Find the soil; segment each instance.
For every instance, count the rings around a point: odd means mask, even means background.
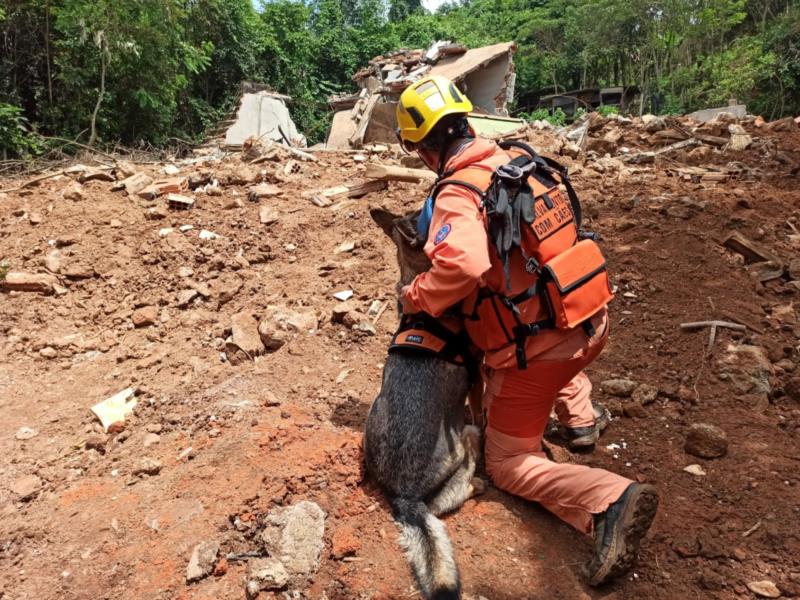
[[[108,181],[87,182],[78,200],[61,197],[73,184],[65,175],[0,197],[0,257],[14,271],[45,272],[44,259],[56,248],[62,293],[1,292],[0,355],[0,599],[223,599],[244,597],[246,561],[232,559],[217,565],[214,575],[187,585],[184,573],[195,544],[217,539],[224,554],[248,552],[248,534],[263,513],[307,498],[326,511],[325,548],[318,573],[290,593],[260,596],[345,599],[414,598],[416,593],[383,495],[363,474],[360,440],[366,413],[379,388],[387,346],[397,322],[394,288],[398,275],[393,245],[371,221],[367,208],[380,205],[399,213],[416,208],[427,190],[422,184],[391,183],[388,190],[321,208],[301,193],[357,180],[364,167],[348,154],[320,153],[321,163],[299,162],[300,172],[282,176],[283,162],[245,166],[237,156],[198,167],[178,162],[182,175],[209,169],[222,184],[222,196],[199,195],[191,211],[161,211],[156,221],[148,209],[165,205],[112,192]],[[611,306],[612,334],[606,350],[587,372],[595,383],[622,377],[658,388],[658,397],[641,411],[622,411],[627,400],[608,395],[596,384],[594,399],[610,408],[615,418],[592,453],[569,453],[553,437],[553,458],[602,467],[659,488],[661,505],[634,572],[600,591],[583,584],[580,567],[590,556],[592,543],[538,506],[490,487],[446,519],[468,599],[599,599],[754,598],[746,583],[771,579],[786,597],[800,596],[800,451],[800,329],[786,306],[798,303],[799,286],[790,273],[761,284],[739,256],[719,244],[733,230],[755,240],[788,264],[800,251],[799,136],[796,132],[770,133],[747,126],[759,143],[743,153],[714,152],[704,165],[745,164],[737,180],[700,183],[682,179],[671,171],[680,157],[626,169],[599,169],[593,156],[570,162],[591,228],[601,233],[618,292]],[[281,348],[250,360],[224,361],[232,315],[246,310],[261,320],[276,310],[297,311],[313,324],[292,332]],[[136,390],[138,405],[121,430],[105,435],[89,408],[129,386]],[[729,437],[727,455],[707,461],[684,453],[685,434],[693,423],[718,425]],[[330,321],[337,291],[353,290],[352,305],[365,315],[375,299],[385,305],[372,333]],[[768,374],[746,389],[754,375],[744,367],[730,375],[719,364],[741,344],[763,349]],[[261,178],[278,184],[281,194],[259,200],[277,211],[278,221],[264,226],[246,190]],[[708,330],[681,332],[680,323],[710,319],[741,322],[747,331],[719,330],[709,354]],[[156,306],[154,324],[133,324],[134,310]],[[162,468],[135,475],[144,459],[159,461]],[[545,131],[531,140],[545,149],[554,139]],[[24,501],[14,489],[19,481],[34,490]],[[187,305],[177,297],[188,288],[199,292]],[[682,471],[688,464],[701,464],[705,477]],[[335,252],[342,242],[355,242],[353,251]],[[163,164],[138,167],[157,175]],[[202,241],[202,228],[221,237]]]

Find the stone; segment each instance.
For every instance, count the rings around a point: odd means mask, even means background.
[[[262,205],[259,209],[259,219],[260,223],[267,225],[275,223],[280,219],[279,215],[276,209],[270,206],[266,205]]]
[[[177,295],[177,303],[178,307],[183,308],[187,307],[199,294],[195,289],[187,289],[185,290],[181,290]]]
[[[779,323],[793,325],[797,322],[795,311],[792,304],[787,305],[781,305],[773,307],[771,311],[771,319]]]
[[[251,313],[244,311],[231,316],[232,344],[242,350],[251,358],[253,358],[264,353],[265,346],[260,336],[259,327],[258,323]]]
[[[672,546],[674,551],[683,558],[690,558],[698,556],[700,551],[700,545],[698,539],[693,536],[691,537],[678,539],[674,541]]]
[[[157,443],[161,440],[159,435],[155,433],[149,433],[145,435],[142,443],[145,448],[147,448]]]
[[[167,209],[162,206],[156,206],[148,209],[145,213],[145,217],[149,220],[158,220],[166,218],[169,214]]]
[[[36,497],[43,487],[43,482],[39,477],[33,474],[29,474],[13,481],[10,485],[11,492],[17,496],[20,501],[28,501]]]
[[[19,428],[15,434],[15,439],[22,441],[30,440],[38,435],[38,431],[32,428],[25,426]]]
[[[685,441],[684,448],[685,452],[699,457],[708,459],[722,457],[727,453],[728,445],[727,437],[724,431],[718,427],[707,423],[695,423],[690,428]]]
[[[263,345],[269,353],[279,350],[289,340],[291,336],[290,332],[284,330],[279,325],[271,319],[265,319],[260,322],[258,326],[258,332]]]
[[[85,450],[94,450],[101,454],[105,454],[108,438],[105,434],[99,433],[93,433],[88,435],[84,443]]]
[[[192,268],[187,266],[183,266],[178,269],[178,276],[182,278],[186,278],[190,277],[194,275],[194,272]]]
[[[748,589],[757,596],[765,598],[778,598],[782,595],[775,583],[769,580],[763,580],[750,582],[746,584]]]
[[[132,321],[135,327],[143,327],[153,325],[156,321],[158,317],[158,307],[154,306],[145,306],[134,311],[132,315]]]
[[[270,555],[280,560],[290,575],[311,575],[318,569],[320,562],[320,555],[324,545],[325,514],[315,502],[302,501],[294,505],[283,508],[278,508],[269,513],[266,518],[266,526],[261,535],[263,545]]]
[[[85,199],[86,195],[84,190],[84,186],[76,182],[74,182],[66,188],[62,194],[63,198],[74,201],[80,201]]]
[[[44,264],[45,268],[52,273],[57,274],[61,271],[62,265],[62,256],[60,251],[56,249],[53,249],[45,255]]]
[[[43,221],[41,214],[37,212],[31,212],[28,216],[29,223],[34,226],[39,224]]]
[[[636,388],[632,394],[632,399],[644,406],[652,403],[657,399],[659,389],[649,384],[641,384]]]
[[[58,283],[58,279],[54,276],[50,274],[35,274],[20,272],[8,272],[3,280],[0,280],[0,285],[3,289],[11,291],[32,292],[36,292],[47,295],[53,294]]]
[[[341,526],[333,534],[331,543],[332,547],[331,553],[334,558],[341,559],[347,556],[355,555],[361,548],[361,543],[357,533],[351,526]]]
[[[333,297],[340,301],[344,302],[348,300],[353,297],[353,290],[342,290],[344,291],[337,292],[333,294]]]
[[[376,335],[377,332],[375,327],[368,321],[360,321],[355,327],[356,330],[367,335],[372,336]]]
[[[704,476],[708,473],[703,469],[701,465],[697,464],[691,464],[683,468],[683,471],[695,476]]]
[[[159,474],[163,465],[157,460],[149,458],[143,458],[138,465],[132,472],[133,475],[143,475],[154,476]]]
[[[39,350],[39,355],[44,358],[50,359],[58,357],[58,352],[54,348],[47,346]]]
[[[767,393],[771,392],[770,379],[773,373],[772,365],[764,350],[759,346],[729,344],[726,349],[726,353],[718,359],[717,364],[719,377],[728,381],[739,392],[743,394],[754,393]]]
[[[220,546],[219,542],[215,541],[205,541],[195,546],[192,552],[186,571],[186,582],[191,583],[203,579],[212,573],[218,557]]]
[[[288,584],[289,576],[286,569],[279,559],[271,558],[253,558],[248,563],[248,575],[247,592],[251,597],[255,597],[259,591],[278,590],[283,588]]]
[[[235,298],[243,286],[243,281],[239,276],[233,273],[225,272],[218,278],[211,282],[211,293],[217,300],[220,306],[225,304]],[[206,296],[197,284],[194,288],[202,295]]]
[[[344,302],[334,306],[331,313],[331,321],[334,323],[345,323],[345,320],[350,313],[356,310],[354,305],[349,302]]]
[[[800,376],[796,376],[789,379],[784,386],[784,390],[789,397],[796,402],[800,402]]]
[[[600,383],[603,390],[613,395],[623,397],[629,397],[637,387],[636,382],[628,379],[610,379]]]
[[[646,418],[648,415],[647,411],[642,404],[636,401],[628,401],[623,404],[623,412],[627,417],[632,418]]]
[[[115,174],[121,179],[127,178],[137,173],[137,170],[134,164],[128,161],[118,160],[115,164]]]

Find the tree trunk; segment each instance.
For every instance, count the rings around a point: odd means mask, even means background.
[[[52,106],[53,102],[52,74],[51,73],[51,59],[49,39],[50,37],[50,18],[49,1],[45,5],[45,39],[46,61],[49,105]]]
[[[89,146],[93,146],[97,138],[96,131],[96,121],[103,99],[105,92],[106,58],[107,55],[105,38],[103,37],[100,44],[101,56],[101,83],[100,90],[96,104],[92,115],[90,129],[90,137],[88,143]]]

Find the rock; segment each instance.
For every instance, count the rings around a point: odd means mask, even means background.
[[[142,443],[145,448],[147,448],[155,444],[160,442],[160,436],[155,433],[149,433],[145,435]]]
[[[260,223],[267,225],[272,224],[279,221],[279,215],[276,209],[270,206],[266,205],[262,205],[259,209],[259,219]]]
[[[701,465],[697,464],[692,464],[683,468],[683,471],[695,476],[704,476],[708,473],[703,469]]]
[[[40,224],[42,221],[42,217],[40,213],[36,212],[32,212],[28,215],[29,223],[34,226]]]
[[[377,332],[374,326],[368,321],[360,321],[355,327],[356,330],[371,336],[375,336]]]
[[[186,582],[189,583],[203,579],[212,573],[218,557],[220,545],[217,541],[207,541],[201,543],[194,547],[186,571]]]
[[[648,415],[647,411],[642,404],[636,401],[629,401],[624,403],[623,408],[623,412],[627,417],[632,418],[644,418]]]
[[[338,246],[334,249],[334,254],[348,253],[353,251],[356,246],[355,242],[351,241],[344,241]]]
[[[684,447],[685,452],[703,458],[716,458],[724,456],[727,452],[728,446],[727,436],[723,430],[716,426],[704,423],[696,423],[691,426],[687,435]]]
[[[771,318],[778,323],[793,325],[797,322],[796,315],[796,314],[792,304],[776,306],[771,309]]]
[[[260,336],[259,325],[251,313],[245,311],[236,314],[231,317],[232,343],[235,347],[244,351],[251,359],[264,353],[265,346]]]
[[[348,314],[355,311],[355,307],[351,303],[347,302],[343,302],[334,306],[331,313],[331,321],[334,323],[344,323],[346,318]]]
[[[659,389],[649,384],[641,384],[636,388],[632,394],[632,399],[644,406],[652,403],[657,399]]]
[[[61,274],[70,279],[87,279],[95,277],[95,271],[90,265],[78,262],[70,262],[65,266],[61,266]]]
[[[261,535],[263,545],[270,555],[280,560],[290,575],[310,575],[318,569],[320,561],[320,554],[324,545],[324,534],[325,514],[315,502],[303,501],[285,508],[278,508],[269,513],[266,518],[266,526]]]
[[[85,450],[94,450],[101,454],[105,454],[108,438],[105,434],[99,433],[93,433],[88,435],[84,443]]]
[[[767,580],[760,580],[762,581],[747,582],[747,588],[757,596],[765,598],[779,598],[782,594],[774,582]]]
[[[737,391],[743,394],[754,393],[769,393],[771,388],[769,379],[773,373],[772,365],[763,349],[757,346],[729,344],[724,355],[717,361],[720,378],[729,381]]]
[[[752,137],[748,135],[742,126],[734,123],[733,123],[728,126],[728,130],[731,135],[730,141],[727,147],[729,150],[738,151],[742,151],[749,147],[752,142]]]
[[[78,178],[81,183],[85,183],[91,181],[97,181],[114,182],[115,180],[113,176],[109,171],[97,168],[87,168],[80,173]]]
[[[342,526],[335,531],[332,537],[332,549],[331,553],[334,558],[339,559],[349,556],[355,555],[361,548],[361,543],[358,534],[352,527],[346,526]]]
[[[44,358],[49,359],[55,358],[58,356],[58,352],[52,347],[47,346],[39,350],[39,355]]]
[[[47,295],[53,294],[58,283],[58,279],[52,275],[48,274],[35,274],[20,272],[8,272],[3,280],[0,280],[0,285],[3,289],[11,291],[32,292],[36,292]]]
[[[32,428],[24,426],[17,430],[15,435],[15,439],[22,441],[28,440],[33,438],[38,435],[38,431]]]
[[[145,217],[150,220],[158,220],[166,218],[169,214],[167,208],[160,206],[156,206],[148,209],[145,213]]]
[[[187,307],[195,298],[199,295],[197,291],[193,289],[187,289],[185,290],[181,290],[177,295],[177,303],[178,307],[183,308]]]
[[[61,253],[58,249],[54,249],[48,252],[44,260],[44,265],[46,269],[52,273],[57,274],[61,271],[62,265]]]
[[[282,347],[290,338],[292,334],[280,327],[280,325],[271,319],[264,319],[258,326],[258,332],[261,340],[267,351],[272,352],[276,351]]]
[[[76,182],[74,182],[64,190],[62,194],[63,198],[68,200],[79,201],[84,200],[86,197],[83,186]]]
[[[765,124],[765,129],[775,132],[789,132],[798,130],[798,125],[792,117],[786,117],[779,120],[770,122]]]
[[[13,481],[10,485],[11,492],[15,494],[20,501],[28,501],[34,498],[41,490],[43,486],[42,480],[37,476],[33,474],[29,474]]]
[[[220,306],[221,306],[232,300],[238,294],[242,287],[243,283],[242,279],[237,274],[225,272],[218,278],[211,282],[211,293],[217,300]],[[201,289],[199,285],[193,286],[201,295],[206,296]]]
[[[784,390],[789,397],[796,402],[800,402],[800,376],[795,376],[790,379],[784,386]]]
[[[118,177],[118,179],[124,179],[136,174],[137,170],[134,164],[128,161],[118,160],[115,164],[115,173]]]
[[[646,114],[641,117],[643,125],[644,130],[650,133],[654,133],[661,130],[666,129],[667,126],[664,118],[650,114]]]
[[[133,475],[145,475],[154,476],[160,473],[162,465],[159,461],[149,458],[143,458],[138,465],[132,472]]]
[[[353,297],[353,290],[342,290],[344,291],[337,292],[333,294],[333,297],[340,301],[344,302],[348,300]]]
[[[690,558],[698,556],[700,551],[700,545],[698,539],[693,536],[691,537],[678,539],[674,541],[672,546],[674,551],[683,558]]]
[[[158,307],[154,306],[145,306],[134,311],[132,315],[132,321],[135,327],[143,327],[153,325],[156,321],[158,317]]]
[[[247,592],[250,597],[255,597],[259,591],[266,590],[278,590],[284,588],[287,584],[289,580],[289,576],[284,566],[281,561],[274,558],[254,558],[249,561],[248,566],[248,573]]]
[[[603,390],[613,395],[624,397],[629,397],[637,387],[636,382],[628,379],[610,379],[600,383]]]

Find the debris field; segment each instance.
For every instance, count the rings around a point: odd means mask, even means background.
[[[386,348],[397,323],[395,248],[368,216],[371,205],[403,213],[419,206],[430,182],[394,146],[374,145],[350,152],[308,151],[246,141],[239,153],[146,164],[90,158],[55,173],[0,180],[0,412],[0,598],[108,598],[189,599],[268,598],[384,599],[416,596],[383,495],[363,474],[360,440],[366,413],[379,388]],[[490,488],[446,519],[468,599],[787,598],[800,596],[800,488],[798,438],[800,419],[800,131],[792,118],[772,123],[722,114],[706,124],[682,118],[605,118],[593,113],[562,132],[538,122],[512,134],[569,165],[589,228],[601,234],[616,289],[609,346],[588,372],[595,385],[594,399],[610,408],[614,420],[592,453],[569,453],[554,428],[546,443],[554,459],[600,466],[659,487],[661,508],[633,573],[602,591],[584,586],[580,572],[592,545],[539,507]]]

